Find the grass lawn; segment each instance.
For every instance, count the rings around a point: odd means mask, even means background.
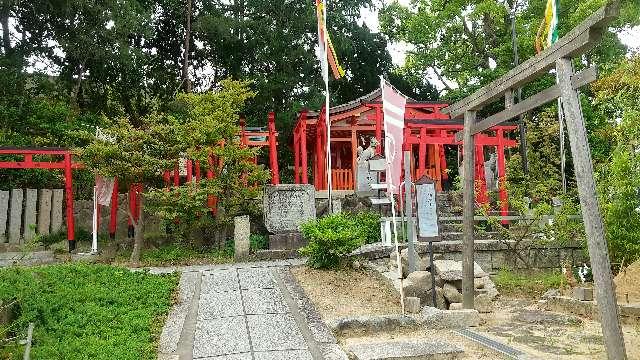
[[[545,270],[521,270],[517,271],[502,269],[492,279],[501,295],[512,297],[522,297],[530,299],[537,299],[548,290],[554,288],[559,288],[564,285],[565,281],[563,275],[559,269]]]
[[[123,268],[105,265],[65,264],[27,268],[8,268],[0,270],[0,300],[4,304],[14,303],[15,317],[9,326],[0,326],[6,338],[17,337],[24,340],[29,321],[35,323],[31,359],[155,359],[158,340],[164,320],[172,304],[172,295],[178,283],[178,275],[154,275],[144,272],[132,272]],[[24,348],[13,341],[0,343],[0,359],[22,359]]]

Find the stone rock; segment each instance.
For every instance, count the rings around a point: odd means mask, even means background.
[[[423,289],[427,290],[431,289],[433,285],[432,280],[431,273],[427,271],[415,271],[408,275],[407,280],[413,282],[417,286]]]
[[[327,325],[332,332],[338,335],[351,332],[373,333],[386,332],[399,329],[414,329],[418,328],[419,324],[415,317],[400,315],[380,315],[378,316],[366,316],[343,318],[335,319],[327,321]]]
[[[403,277],[406,278],[409,274],[408,249],[402,249],[400,253],[402,267]],[[419,256],[416,251],[416,271],[423,271],[427,269],[428,261],[423,259]],[[394,250],[390,255],[390,260],[393,265],[393,269],[397,267],[397,254]]]
[[[477,311],[481,313],[488,313],[492,312],[492,299],[489,295],[485,294],[481,294],[477,296],[476,296],[474,300],[474,306]]]
[[[243,216],[238,216],[234,218],[234,243],[235,249],[234,258],[241,258],[245,257],[249,255],[250,245],[250,219],[248,215]]]
[[[405,310],[409,313],[415,314],[420,312],[421,308],[420,304],[421,302],[420,298],[416,297],[408,297],[406,298],[405,299]]]
[[[462,280],[463,277],[462,272],[462,262],[451,260],[435,260],[434,265],[436,272],[445,281],[453,281]],[[479,278],[488,276],[477,263],[474,263],[474,277]]]
[[[430,290],[426,292],[425,297],[421,300],[423,300],[423,305],[429,307],[434,307],[439,309],[446,310],[447,308],[447,304],[442,288],[436,288],[436,303],[434,306],[432,296],[432,291]]]
[[[405,297],[417,297],[421,299],[422,301],[426,296],[427,290],[430,290],[422,287],[417,284],[413,281],[406,279],[402,282],[402,286]]]
[[[356,344],[348,346],[348,351],[352,354],[353,358],[360,360],[402,359],[456,359],[463,353],[463,349],[455,345],[438,341],[426,341],[422,339],[418,340],[413,339],[411,340],[393,340],[381,342]]]
[[[301,224],[307,221],[315,219],[316,215],[315,200],[315,189],[313,185],[309,184],[284,184],[280,185],[266,185],[263,199],[263,203],[265,226],[269,232],[275,233],[298,231]]]
[[[573,289],[573,297],[578,300],[583,301],[593,301],[593,289],[591,288],[577,287]]]
[[[39,192],[38,218],[37,221],[37,230],[38,234],[42,235],[46,235],[50,233],[51,214],[51,210],[52,192],[50,189],[40,189]],[[0,237],[2,233],[0,229]],[[0,211],[2,206],[0,205]]]
[[[51,232],[55,233],[61,230],[63,222],[63,205],[64,189],[54,189],[53,192],[51,210]]]
[[[35,237],[37,226],[37,206],[38,194],[37,189],[26,189],[25,194],[25,198],[23,218],[23,237],[25,241],[31,241]]]
[[[450,302],[451,303],[461,303],[462,301],[462,295],[455,286],[452,285],[448,283],[445,283],[442,289],[443,289],[443,294],[446,300]]]
[[[462,310],[463,308],[463,304],[461,303],[451,303],[449,306],[449,310]]]
[[[8,223],[8,239],[9,243],[19,243],[21,239],[22,206],[23,198],[23,189],[12,189],[10,192],[10,211]]]
[[[0,243],[4,243],[6,241],[7,235],[6,237],[7,224],[9,205],[9,191],[0,191]]]
[[[475,327],[480,325],[480,320],[479,311],[471,309],[449,310],[442,310],[429,307],[423,307],[421,314],[421,322],[423,326],[429,329],[457,329],[469,327]]]
[[[561,296],[560,290],[558,289],[549,289],[543,294],[541,298],[545,300],[547,300],[553,297]]]

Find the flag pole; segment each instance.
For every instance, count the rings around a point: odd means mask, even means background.
[[[332,171],[331,148],[331,126],[330,113],[329,74],[328,64],[323,69],[324,73],[323,76],[325,80],[325,117],[327,125],[327,174],[328,194],[328,211],[330,215],[333,212],[332,205]],[[325,0],[323,8],[323,18],[325,33],[324,39],[325,58],[329,53],[327,19],[327,12],[328,0]]]

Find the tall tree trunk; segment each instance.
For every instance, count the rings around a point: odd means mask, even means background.
[[[0,15],[0,23],[2,27],[2,38],[3,48],[5,56],[9,55],[12,49],[11,46],[9,24],[9,13],[4,11]]]
[[[134,228],[134,244],[130,259],[130,265],[133,267],[137,267],[140,265],[140,261],[141,251],[143,246],[144,240],[144,233],[143,229],[144,223],[144,198],[140,195],[139,207],[138,209],[139,213],[137,221],[132,221]]]
[[[81,88],[82,80],[84,74],[86,59],[78,65],[76,73],[77,74],[77,78],[72,87],[70,96],[71,100],[71,105],[76,108],[79,108],[78,98],[79,94]]]
[[[189,61],[189,50],[191,30],[191,22],[192,4],[192,0],[187,0],[186,9],[185,37],[184,38],[184,58],[183,63],[182,74],[183,88],[185,92],[191,92],[191,84],[188,73]]]

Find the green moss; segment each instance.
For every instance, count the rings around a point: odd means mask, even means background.
[[[157,344],[164,319],[172,304],[172,294],[177,285],[178,275],[152,275],[146,272],[133,272],[128,269],[105,265],[67,264],[28,268],[9,268],[0,270],[0,301],[7,303],[15,301],[18,313],[7,330],[7,335],[15,335],[23,339],[29,322],[35,323],[31,358],[39,359],[155,359]],[[0,359],[22,359],[23,349],[21,345],[12,343],[0,350]]]
[[[558,288],[563,285],[564,277],[560,271],[556,269],[550,270],[537,270],[515,271],[507,269],[502,269],[492,279],[496,285],[501,294],[507,296],[531,298],[533,299],[538,298],[546,291],[553,288]]]

